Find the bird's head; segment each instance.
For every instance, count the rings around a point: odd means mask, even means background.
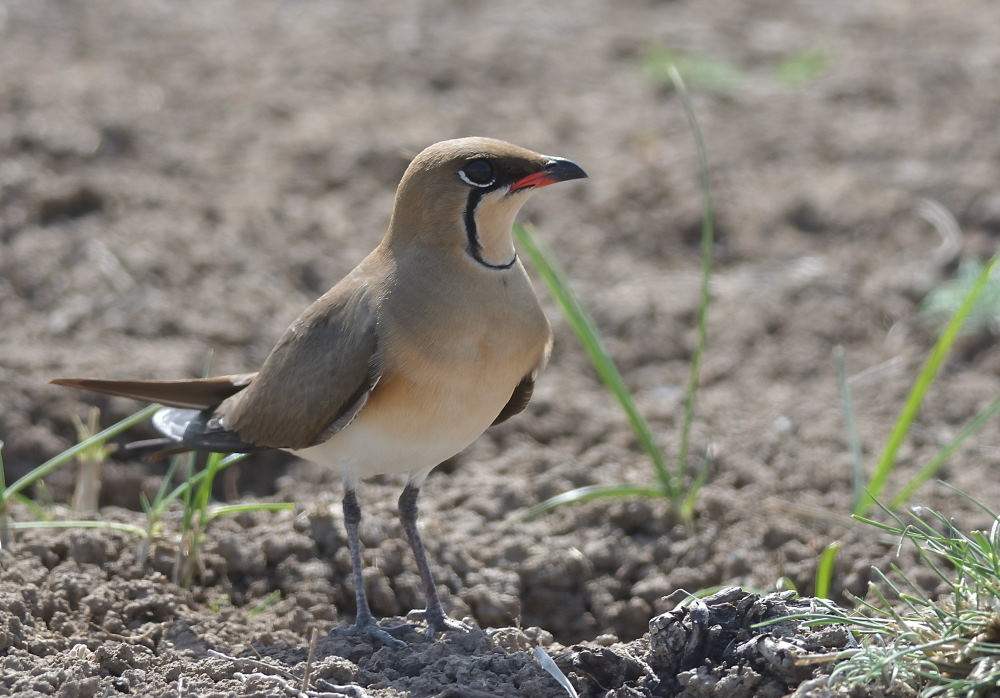
[[[505,269],[513,266],[516,258],[511,237],[511,229],[517,212],[535,190],[553,183],[587,177],[582,168],[567,159],[545,155],[496,139],[472,137],[439,142],[427,148],[415,157],[405,172],[397,190],[395,206],[387,237],[390,243],[412,242],[460,251],[482,266],[493,269]]]

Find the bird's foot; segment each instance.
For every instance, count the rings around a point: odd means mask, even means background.
[[[392,648],[405,648],[408,644],[394,635],[403,634],[413,630],[414,626],[408,623],[390,627],[380,627],[372,617],[371,619],[360,619],[352,625],[333,629],[330,634],[340,637],[362,637]]]
[[[409,621],[415,622],[424,621],[427,625],[426,636],[431,637],[441,632],[451,631],[470,632],[474,627],[464,622],[453,619],[442,613],[430,613],[425,609],[414,609],[409,612],[406,617]]]

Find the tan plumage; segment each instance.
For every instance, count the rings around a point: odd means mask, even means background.
[[[154,423],[170,440],[197,449],[238,450],[281,448],[340,468],[345,476],[345,506],[359,595],[357,630],[376,634],[360,581],[360,559],[351,522],[357,508],[354,489],[357,478],[388,472],[410,472],[410,481],[400,503],[404,526],[413,543],[428,595],[428,623],[432,631],[449,627],[433,588],[416,531],[416,492],[429,470],[466,446],[488,427],[523,410],[530,399],[535,375],[547,358],[552,335],[527,276],[514,251],[510,231],[515,215],[533,190],[554,182],[586,176],[577,165],[492,139],[468,138],[437,143],[416,156],[400,182],[388,230],[380,245],[346,277],[304,311],[279,340],[256,374],[187,381],[104,381],[89,379],[57,379],[57,384],[160,402],[174,407],[159,412]]]

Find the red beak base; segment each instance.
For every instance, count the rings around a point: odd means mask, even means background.
[[[511,193],[523,189],[533,187],[541,187],[555,183],[559,180],[550,177],[550,172],[546,170],[542,170],[535,173],[530,174],[517,180],[511,184],[509,191]]]
[[[515,180],[510,186],[508,193],[513,193],[519,190],[534,187],[541,187],[567,180],[586,178],[587,175],[582,168],[567,159],[550,156],[543,169]]]

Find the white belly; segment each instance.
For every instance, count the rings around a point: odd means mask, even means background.
[[[484,426],[481,421],[476,422],[454,423],[447,428],[428,429],[427,433],[419,437],[404,436],[394,433],[390,425],[373,420],[365,420],[354,423],[322,444],[294,452],[300,457],[325,465],[335,466],[342,470],[346,478],[351,481],[380,474],[425,473],[470,445],[489,426],[490,420]]]

